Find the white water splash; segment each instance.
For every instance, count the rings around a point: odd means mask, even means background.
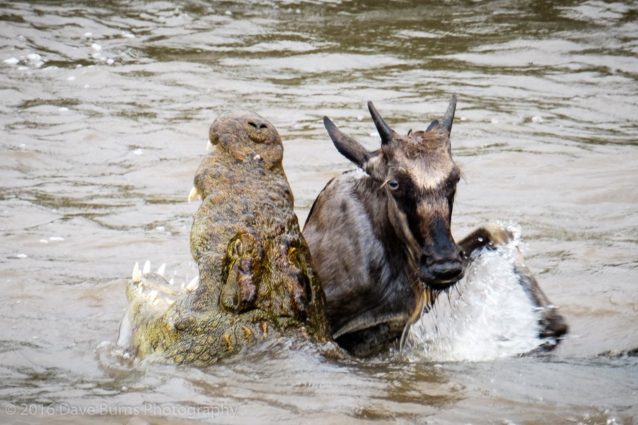
[[[449,294],[440,294],[433,308],[411,327],[408,336],[408,356],[431,361],[483,361],[525,353],[537,348],[544,341],[538,337],[540,328],[539,321],[541,312],[531,300],[525,291],[514,269],[519,254],[517,245],[519,241],[517,236],[509,244],[492,251],[484,249],[476,257],[466,271],[466,277],[449,290]]]

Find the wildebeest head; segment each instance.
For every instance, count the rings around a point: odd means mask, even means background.
[[[339,152],[356,164],[370,176],[382,193],[382,199],[387,199],[387,218],[408,249],[410,259],[418,272],[418,277],[430,287],[442,289],[458,281],[463,275],[462,252],[451,236],[450,228],[455,189],[461,173],[452,159],[450,137],[457,97],[453,96],[442,121],[434,120],[425,131],[411,131],[405,136],[401,136],[389,127],[370,101],[368,105],[373,120],[381,138],[381,148],[375,151],[368,151],[354,139],[342,133],[329,118],[324,117],[324,125]],[[390,247],[390,249],[401,249],[401,247]]]

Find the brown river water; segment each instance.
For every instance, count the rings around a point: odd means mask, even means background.
[[[195,2],[1,2],[0,15],[0,424],[115,424],[272,423],[573,424],[638,424],[638,4],[630,1],[449,1],[437,6],[417,1],[298,1],[294,0]],[[219,113],[236,109],[253,109],[274,123],[284,139],[286,169],[302,222],[313,200],[328,179],[351,167],[330,143],[320,120],[325,114],[371,149],[379,143],[364,103],[371,100],[396,130],[421,129],[443,113],[451,94],[459,96],[452,149],[464,173],[454,210],[453,233],[458,238],[491,220],[517,224],[522,230],[528,262],[550,299],[562,309],[572,331],[552,354],[487,361],[414,361],[395,356],[359,361],[328,360],[311,349],[291,349],[283,342],[206,369],[157,364],[125,365],[111,353],[126,304],[125,285],[135,261],[165,262],[170,275],[181,283],[197,274],[187,246],[191,217],[198,204],[185,202],[195,170],[205,150],[208,126]]]

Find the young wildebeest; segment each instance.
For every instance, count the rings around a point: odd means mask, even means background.
[[[321,280],[326,298],[326,310],[335,340],[354,355],[368,355],[382,350],[399,338],[406,325],[418,318],[424,306],[433,302],[435,293],[452,285],[463,276],[467,254],[491,242],[489,230],[480,229],[457,246],[450,231],[454,194],[461,173],[452,158],[450,138],[457,98],[453,96],[441,121],[434,120],[425,131],[411,131],[405,136],[399,135],[386,124],[371,102],[367,104],[381,139],[381,149],[370,152],[352,138],[342,133],[329,118],[324,117],[324,124],[338,151],[358,166],[359,170],[347,172],[329,182],[317,198],[311,210],[303,232],[310,248],[314,266]]]

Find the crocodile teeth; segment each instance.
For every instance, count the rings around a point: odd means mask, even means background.
[[[132,276],[132,281],[137,283],[141,281],[142,277],[142,274],[139,267],[139,263],[137,262],[136,262],[133,269]]]
[[[162,276],[166,275],[165,274],[166,268],[166,263],[162,263],[160,267],[158,268],[157,273],[158,274]]]
[[[156,300],[158,295],[158,291],[157,290],[153,290],[149,293],[148,297],[151,302],[152,303],[154,304]]]
[[[188,196],[188,202],[191,202],[197,199],[197,200],[201,200],[202,198],[201,194],[195,186],[193,186]]]
[[[120,325],[119,333],[117,343],[118,347],[127,348],[130,346],[132,339],[132,326],[130,320],[129,312],[127,311]]]
[[[145,274],[150,273],[151,269],[151,264],[149,260],[146,260],[146,262],[144,264],[142,273]]]
[[[169,281],[169,283],[171,286],[175,284],[174,278],[171,278]]]
[[[214,147],[212,143],[211,144],[210,140],[207,140],[206,143],[206,151],[208,152],[212,151]]]
[[[191,280],[186,286],[185,289],[189,291],[193,291],[198,288],[199,284],[199,279],[197,276]]]

